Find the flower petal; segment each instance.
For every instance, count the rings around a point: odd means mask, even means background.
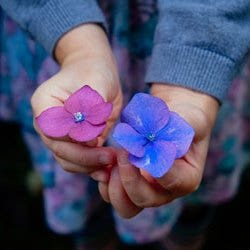
[[[131,154],[138,157],[142,157],[145,153],[145,144],[147,143],[147,139],[132,128],[132,127],[125,123],[120,123],[115,127],[114,131],[113,136],[117,143],[119,144]]]
[[[73,114],[77,112],[82,112],[84,113],[97,104],[105,102],[103,98],[98,92],[87,85],[86,85],[84,86],[75,92],[65,101],[64,106],[67,111]]]
[[[85,115],[85,119],[90,123],[94,125],[97,125],[102,123],[106,121],[110,115],[112,111],[112,104],[107,102],[105,102],[97,104],[87,111],[84,115]]]
[[[193,128],[180,116],[176,113],[175,112],[171,112],[170,114],[170,118],[168,123],[159,133],[157,137],[158,139],[163,140],[170,141],[176,145],[177,152],[176,153],[176,158],[179,158],[186,154],[192,142],[195,133]]]
[[[154,134],[161,129],[167,124],[169,117],[169,110],[167,106],[164,101],[159,98],[151,96],[152,95],[141,93],[137,93],[132,99],[125,108],[122,113],[122,121],[127,123],[140,133],[146,136],[150,134]]]
[[[150,143],[146,148],[146,154],[142,157],[136,157],[132,155],[129,155],[129,159],[131,163],[137,167],[145,170],[151,174],[152,176],[157,178],[162,176],[166,173],[167,173],[173,164],[176,156],[176,148],[174,144],[170,142],[162,141],[155,141],[157,142]]]
[[[75,123],[75,126],[72,127],[69,132],[69,137],[75,140],[80,142],[84,142],[89,141],[95,138],[102,133],[104,129],[106,124],[97,125],[93,125],[87,122],[88,121],[82,121],[84,122]]]
[[[45,134],[48,136],[55,137],[62,137],[67,135],[71,127],[74,126],[74,120],[72,114],[68,112],[61,106],[56,106],[58,107],[53,107],[49,108],[43,112],[37,117],[36,116],[36,121],[39,127],[43,132]]]

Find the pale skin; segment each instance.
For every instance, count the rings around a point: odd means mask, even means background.
[[[211,132],[218,110],[218,102],[212,97],[184,88],[158,83],[152,85],[151,94],[161,98],[167,103],[171,110],[177,112],[190,123],[195,130],[195,137],[188,153],[183,157],[175,161],[169,172],[160,178],[152,178],[146,173],[136,168],[129,163],[126,151],[121,151],[117,152],[117,165],[112,170],[109,183],[99,182],[99,188],[104,200],[111,203],[116,210],[122,217],[129,218],[134,216],[140,212],[143,208],[150,207],[156,207],[168,203],[177,198],[194,192],[199,186],[203,174]]]
[[[75,143],[66,138],[59,139],[49,138],[42,133],[34,123],[36,129],[47,146],[53,153],[56,159],[66,171],[88,174],[99,183],[99,190],[104,200],[110,203],[122,217],[129,218],[139,213],[143,208],[160,206],[166,204],[179,197],[189,194],[198,188],[203,174],[210,137],[219,106],[217,100],[205,94],[166,83],[153,83],[151,90],[152,95],[162,98],[172,110],[180,114],[195,130],[195,137],[188,153],[182,159],[177,159],[169,172],[160,178],[152,178],[145,172],[141,171],[129,163],[127,153],[123,150],[118,150],[111,147],[103,147],[102,145],[115,121],[119,118],[122,104],[122,94],[116,64],[105,33],[102,28],[94,24],[85,24],[70,31],[61,38],[55,47],[55,56],[62,69],[54,76],[39,87],[35,92],[31,101],[35,117],[48,107],[62,105],[69,95],[81,87],[84,83],[89,85],[100,93],[105,99],[113,104],[113,111],[103,134],[96,140],[86,143]]]
[[[113,104],[113,110],[103,134],[96,140],[86,143],[77,143],[73,142],[67,138],[62,138],[58,139],[46,137],[39,129],[34,120],[34,125],[37,131],[46,145],[52,152],[59,163],[66,171],[90,174],[97,170],[100,170],[97,174],[99,179],[106,179],[106,172],[101,170],[105,166],[112,165],[115,159],[115,154],[113,149],[109,147],[100,147],[105,140],[109,130],[119,115],[122,103],[122,97],[117,70],[116,63],[114,59],[105,33],[102,28],[94,24],[86,24],[72,30],[63,36],[56,45],[55,52],[55,57],[61,67],[60,71],[51,78],[42,84],[34,93],[32,97],[31,102],[34,114],[34,117],[38,116],[41,112],[49,107],[63,105],[63,102],[75,91],[80,88],[85,84],[87,84],[97,91],[103,96],[105,100]]]

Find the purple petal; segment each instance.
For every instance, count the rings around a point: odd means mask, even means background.
[[[65,101],[64,106],[67,111],[73,114],[77,112],[82,112],[84,113],[88,111],[89,109],[97,104],[103,103],[105,101],[104,100],[100,94],[87,85],[84,86],[75,92]]]
[[[74,124],[74,120],[71,113],[67,112],[64,108],[64,107],[59,106],[57,107],[53,107],[49,108],[43,112],[37,117],[36,116],[36,121],[39,127],[43,132],[45,134],[48,136],[55,137],[62,137],[67,135],[70,129]]]
[[[82,121],[84,122],[75,123],[75,126],[72,127],[69,132],[69,137],[75,140],[80,142],[84,142],[89,141],[95,138],[100,135],[103,131],[105,127],[105,124],[97,125],[93,125],[87,122],[88,121]]]
[[[111,103],[103,102],[104,103],[97,104],[89,110],[83,115],[85,115],[85,119],[89,122],[94,125],[102,124],[103,123],[107,120],[110,115],[112,111],[112,105]]]
[[[122,122],[125,122],[129,124],[136,130],[140,133],[145,135],[146,137],[150,134],[154,134],[164,127],[167,123],[169,118],[169,110],[167,106],[164,101],[159,98],[151,96],[152,95],[141,93],[137,93],[132,99],[125,108],[122,113]]]
[[[131,163],[137,167],[145,170],[151,174],[152,176],[157,178],[162,176],[166,173],[167,173],[173,164],[176,157],[176,149],[174,144],[170,142],[162,141],[155,141],[157,142],[150,143],[146,148],[146,155],[140,158],[132,155],[129,155],[129,159]]]
[[[119,144],[130,153],[135,156],[140,157],[142,157],[145,153],[145,144],[147,143],[147,139],[132,128],[132,127],[125,123],[120,123],[115,127],[114,131],[113,136],[117,143]]]
[[[175,112],[171,112],[170,114],[170,118],[168,123],[159,133],[157,137],[158,139],[163,140],[170,141],[176,145],[177,152],[176,154],[176,158],[179,158],[186,154],[192,142],[195,133],[193,128],[180,116],[176,113]]]

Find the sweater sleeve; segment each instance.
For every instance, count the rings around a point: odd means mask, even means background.
[[[155,31],[154,46],[151,59],[146,76],[146,82],[150,83],[155,82],[159,82],[178,85],[196,90],[210,95],[221,101],[222,101],[233,78],[243,63],[246,56],[250,49],[250,0],[212,0],[208,1],[198,0],[178,0],[172,1],[158,0],[159,20]]]
[[[105,18],[95,0],[23,0],[0,0],[0,5],[6,12],[10,16],[24,29],[47,50],[48,53],[53,54],[54,49],[57,42],[61,36],[73,28],[84,23],[98,23],[106,28]]]

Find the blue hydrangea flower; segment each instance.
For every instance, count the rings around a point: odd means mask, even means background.
[[[170,111],[165,102],[159,98],[143,93],[137,93],[131,100],[122,112],[121,119],[121,123],[117,124],[114,130],[113,137],[117,143],[129,152],[129,159],[132,164],[137,167],[145,170],[154,177],[161,177],[170,169],[176,159],[180,158],[186,154],[192,142],[195,133],[193,128],[181,117],[177,113]]]

